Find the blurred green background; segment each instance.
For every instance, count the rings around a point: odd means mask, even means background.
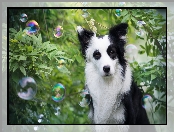
[[[26,9],[22,8],[15,9],[9,8],[8,13],[9,41],[9,90],[8,94],[9,116],[9,124],[91,124],[87,117],[89,108],[87,107],[81,107],[79,104],[82,99],[79,92],[83,90],[85,81],[84,74],[84,60],[80,51],[80,47],[76,31],[76,27],[80,25],[85,28],[91,30],[97,30],[97,36],[107,34],[109,28],[122,22],[128,23],[129,27],[127,37],[127,44],[134,44],[137,48],[138,53],[134,56],[134,60],[130,62],[131,67],[132,67],[135,80],[144,93],[150,95],[153,99],[152,105],[149,109],[148,115],[152,124],[166,124],[166,19],[155,9],[122,9],[119,16],[116,15],[116,9],[89,9],[83,8],[86,10],[78,9],[41,8],[43,9],[35,8]],[[29,76],[35,79],[37,86],[37,93],[34,100],[24,100],[18,97],[16,90],[19,80],[25,76]],[[60,102],[54,102],[51,98],[51,90],[56,83],[62,83],[66,89],[65,99]],[[35,20],[39,25],[40,29],[37,34],[31,35],[25,35],[24,29],[26,28],[26,23],[30,20]],[[63,26],[63,34],[60,38],[56,38],[53,33],[56,26]],[[20,22],[20,16],[23,12],[27,15],[27,22]],[[140,29],[144,30],[144,35],[136,36],[136,31]],[[147,23],[140,28],[136,23],[141,20]],[[58,69],[60,59],[64,59],[65,63],[63,64],[62,68]],[[60,108],[58,116],[56,113],[56,108]],[[86,12],[88,14],[86,18],[83,17]],[[91,19],[95,20],[93,24]],[[43,119],[40,123],[39,119]],[[43,114],[42,118],[39,117]]]

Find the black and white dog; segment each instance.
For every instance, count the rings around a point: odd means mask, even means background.
[[[81,45],[81,49],[86,61],[85,72],[86,81],[86,85],[89,91],[91,99],[89,117],[94,124],[150,124],[145,110],[142,106],[141,101],[143,96],[139,88],[137,87],[132,78],[131,69],[124,56],[125,52],[124,47],[126,43],[125,36],[127,32],[128,24],[124,23],[120,24],[110,28],[108,35],[97,37],[95,33],[91,31],[85,29],[80,26],[77,26],[78,37]]]

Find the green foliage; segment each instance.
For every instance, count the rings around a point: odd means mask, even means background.
[[[60,9],[12,9],[8,12],[13,16],[16,21],[10,21],[9,26],[9,96],[9,123],[16,124],[86,124],[90,123],[87,117],[88,112],[88,108],[83,108],[78,105],[81,99],[79,92],[84,88],[85,81],[84,78],[84,69],[85,63],[81,53],[76,31],[76,26],[80,25],[88,29],[93,29],[89,24],[91,19],[95,19],[94,24],[97,29],[97,35],[103,35],[108,33],[108,28],[121,22],[125,22],[129,24],[128,36],[128,42],[134,42],[141,39],[144,42],[140,44],[139,54],[152,58],[149,62],[143,63],[134,62],[130,64],[133,69],[134,78],[137,83],[145,94],[150,94],[154,100],[154,114],[159,113],[163,116],[159,118],[165,118],[165,120],[161,121],[155,118],[153,123],[166,123],[166,40],[166,29],[165,25],[166,23],[165,19],[154,10],[134,9],[122,9],[121,16],[117,17],[115,14],[115,9],[87,9],[90,16],[85,19],[80,15],[84,14],[82,10]],[[25,76],[31,76],[36,80],[38,91],[35,99],[31,101],[22,100],[17,95],[15,89],[20,79]],[[25,12],[28,16],[28,20],[36,20],[41,28],[38,34],[34,35],[26,35],[23,31],[25,28],[25,23],[22,23],[17,20],[21,12]],[[51,88],[58,82],[63,84],[66,89],[66,95],[64,101],[57,103],[51,99]],[[137,23],[140,19],[147,23],[142,27],[145,31],[145,37],[142,37],[135,35],[135,30],[138,30]],[[63,28],[63,36],[59,38],[55,38],[53,35],[53,30],[57,25],[61,25]],[[64,59],[65,62],[62,68],[58,68],[60,59]],[[44,114],[43,122],[39,123],[38,118],[40,114]],[[55,116],[55,109],[60,106],[60,114]],[[140,83],[144,82],[143,85]]]

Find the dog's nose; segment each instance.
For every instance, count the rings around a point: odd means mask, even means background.
[[[106,65],[108,66],[104,66],[103,69],[103,70],[105,73],[109,73],[110,69],[110,66]]]

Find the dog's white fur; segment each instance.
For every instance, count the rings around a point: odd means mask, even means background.
[[[95,34],[94,34],[89,43],[89,45],[86,51],[86,61],[87,59],[85,70],[86,83],[88,87],[91,97],[92,95],[94,110],[94,122],[97,124],[107,124],[112,123],[121,124],[125,121],[124,110],[124,105],[119,103],[121,99],[121,96],[117,96],[129,91],[130,90],[131,80],[131,70],[128,64],[127,65],[125,72],[125,78],[124,76],[123,78],[121,73],[122,69],[121,65],[118,63],[118,59],[112,60],[109,56],[106,51],[109,45],[111,44],[109,40],[108,35],[106,35],[102,38],[97,38]],[[111,76],[107,77],[105,77],[105,73],[103,71],[103,67],[107,65],[111,66],[110,67],[110,70]],[[98,61],[93,58],[93,54],[96,49],[100,50],[101,55],[101,57]],[[77,30],[79,33],[83,31],[83,30],[84,29],[79,26],[78,25]],[[89,118],[93,119],[92,118],[92,112],[89,113]],[[109,118],[109,123],[108,121]]]

